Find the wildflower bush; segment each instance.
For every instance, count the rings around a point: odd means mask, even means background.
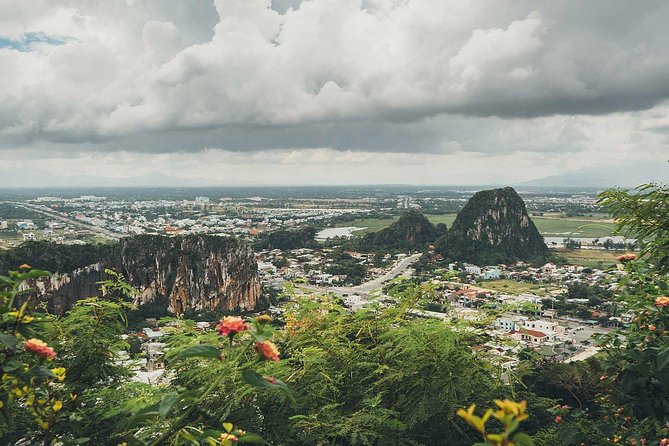
[[[257,372],[254,367],[266,361],[275,363],[279,361],[279,350],[272,341],[274,332],[270,316],[262,315],[250,321],[232,316],[223,318],[217,326],[217,338],[203,337],[185,348],[176,350],[172,357],[177,367],[184,364],[188,369],[200,371],[203,365],[209,362],[214,370],[217,363],[226,365],[227,373],[219,373],[194,388],[185,387],[163,396],[161,400],[138,411],[124,427],[129,431],[124,436],[128,444],[149,445],[174,444],[203,444],[229,446],[235,443],[267,443],[258,435],[250,433],[216,416],[205,408],[209,402],[221,399],[220,391],[224,381],[240,379],[246,384],[256,389],[271,389],[279,391],[290,401],[294,401],[293,396],[287,385],[277,378]]]
[[[457,413],[462,418],[479,433],[485,442],[483,443],[477,443],[473,446],[483,446],[487,445],[500,446],[533,446],[534,443],[531,437],[526,434],[521,432],[517,432],[521,422],[528,418],[526,411],[527,406],[526,401],[517,402],[509,400],[493,400],[497,408],[490,408],[485,411],[481,417],[475,414],[476,404],[470,405],[468,409],[459,409]],[[492,419],[496,419],[501,426],[501,431],[491,432],[487,422]]]
[[[24,264],[19,272],[11,272],[6,276],[0,276],[0,416],[4,423],[9,423],[12,417],[28,415],[40,433],[45,444],[49,444],[51,428],[56,424],[66,403],[63,382],[66,376],[66,368],[52,366],[58,353],[38,336],[38,327],[45,322],[46,318],[32,315],[35,303],[23,297],[31,290],[23,288],[23,284],[28,280],[46,276],[47,272],[33,269]]]

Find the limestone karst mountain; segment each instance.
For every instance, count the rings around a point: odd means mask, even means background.
[[[530,261],[548,255],[548,249],[542,237],[527,212],[524,201],[512,187],[480,191],[475,194],[458,214],[446,237],[439,244],[437,250],[448,260],[469,262],[479,264],[487,264],[506,263],[521,260]]]
[[[30,284],[52,312],[60,314],[72,307],[76,301],[99,294],[99,281],[106,277],[105,269],[111,269],[123,275],[141,294],[137,298],[137,303],[164,301],[170,312],[180,314],[189,309],[197,311],[242,311],[256,309],[260,295],[260,286],[255,256],[251,247],[234,238],[198,235],[182,237],[143,235],[121,239],[117,244],[82,247],[50,244],[45,242],[27,243],[0,258],[0,270],[16,269],[19,264],[26,262],[35,268],[50,270],[55,273],[52,277],[41,279]]]

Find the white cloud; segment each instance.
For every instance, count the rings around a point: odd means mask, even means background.
[[[374,153],[385,152],[384,160],[429,168],[449,166],[455,159],[507,165],[517,175],[530,159],[535,173],[596,163],[598,154],[606,153],[606,161],[620,163],[630,156],[655,159],[666,157],[666,102],[669,97],[669,41],[663,31],[669,15],[669,3],[656,1],[611,5],[602,21],[601,4],[535,2],[412,0],[338,0],[335,5],[329,0],[218,0],[213,3],[196,0],[112,0],[103,2],[27,0],[19,3],[0,0],[0,103],[0,150],[25,150],[58,166],[58,153],[69,152],[84,163],[115,163],[100,152],[172,154],[154,161],[166,169],[183,156],[208,160],[207,154],[251,150],[246,166],[271,160],[279,165],[334,165],[371,166],[384,178],[385,161],[376,160]],[[16,43],[36,34],[58,37],[58,45],[43,39],[21,48]],[[546,152],[559,161],[541,161]],[[179,154],[213,149],[198,155]]]

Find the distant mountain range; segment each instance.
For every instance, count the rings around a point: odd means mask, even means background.
[[[630,162],[627,166],[606,166],[583,168],[556,175],[541,178],[520,183],[516,186],[559,187],[586,187],[603,188],[616,186],[621,187],[634,187],[646,183],[654,181],[658,182],[669,183],[669,163],[646,163]]]

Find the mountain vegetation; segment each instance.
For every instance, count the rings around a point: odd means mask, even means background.
[[[390,226],[379,231],[367,234],[360,239],[355,241],[355,246],[359,249],[364,251],[383,250],[387,251],[402,250],[422,250],[426,248],[428,244],[432,243],[440,236],[444,236],[447,231],[446,225],[442,224],[437,227],[433,224],[421,213],[415,210],[409,210],[400,215],[399,219],[391,224]]]
[[[447,237],[441,239],[437,247],[438,252],[447,260],[468,262],[478,264],[487,264],[508,263],[520,260],[529,261],[548,257],[548,249],[542,237],[528,214],[524,202],[513,188],[507,187],[497,189],[480,191],[475,194],[458,214],[449,231]]]
[[[622,256],[624,276],[610,298],[634,316],[629,324],[597,339],[602,353],[586,361],[555,364],[529,352],[521,357],[521,364],[509,374],[475,348],[490,340],[480,322],[428,320],[414,317],[410,311],[419,302],[439,297],[432,284],[410,280],[390,285],[388,292],[395,304],[385,309],[372,306],[352,313],[328,296],[294,297],[281,316],[222,317],[215,330],[203,330],[187,317],[168,318],[158,321],[164,331],[166,373],[160,385],[136,382],[120,351],[132,353],[138,333],[128,332],[127,316],[137,291],[118,273],[101,282],[101,296],[79,301],[62,315],[46,312],[37,300],[26,298],[24,284],[49,275],[24,264],[0,278],[0,445],[198,445],[231,446],[238,444],[369,446],[469,446],[473,444],[493,446],[667,445],[669,435],[669,286],[664,265],[669,202],[647,200],[620,209],[620,229],[638,237],[644,256]],[[607,207],[620,203],[608,193],[601,197]],[[667,193],[667,188],[654,186],[658,192]]]
[[[316,229],[311,226],[306,226],[294,229],[282,229],[270,232],[259,238],[256,247],[260,249],[272,249],[289,250],[303,248],[317,248],[319,244],[315,241]]]

